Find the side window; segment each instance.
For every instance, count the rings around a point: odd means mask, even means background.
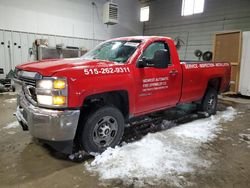
[[[142,57],[145,57],[147,59],[153,59],[154,55],[154,53],[158,50],[166,49],[168,52],[169,59],[170,57],[169,49],[167,44],[163,42],[155,42],[151,44],[150,44],[143,53]]]

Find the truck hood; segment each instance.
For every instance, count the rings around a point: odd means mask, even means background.
[[[111,62],[112,61],[95,60],[88,60],[77,58],[72,58],[70,59],[54,59],[44,60],[22,64],[17,66],[18,69],[21,69],[26,71],[37,72],[44,76],[51,76],[57,72],[62,71],[66,71],[73,68],[78,68],[101,67],[105,67],[114,65],[119,63]]]

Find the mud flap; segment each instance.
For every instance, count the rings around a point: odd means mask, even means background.
[[[49,146],[57,151],[62,153],[65,154],[72,154],[73,150],[73,140],[65,141],[52,141],[42,140],[40,139],[38,140],[45,144],[49,145]]]

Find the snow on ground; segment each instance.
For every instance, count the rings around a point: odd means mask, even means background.
[[[240,140],[247,143],[249,145],[246,147],[250,148],[250,134],[248,134],[240,133],[239,136],[240,136]]]
[[[206,158],[202,157],[200,151],[202,144],[213,140],[221,132],[222,128],[220,124],[222,122],[232,121],[237,114],[236,110],[229,106],[226,111],[219,112],[214,116],[204,119],[197,120],[189,123],[183,124],[165,131],[149,134],[142,139],[135,142],[126,144],[121,147],[116,147],[115,149],[109,148],[100,155],[97,155],[93,161],[85,163],[85,168],[92,173],[97,173],[100,177],[101,180],[107,180],[118,179],[122,180],[124,184],[133,184],[137,186],[154,185],[166,182],[174,186],[190,185],[185,180],[185,173],[200,172],[209,167],[212,162]]]
[[[19,123],[16,121],[14,122],[10,123],[6,126],[2,128],[4,129],[11,129],[19,127]]]
[[[3,92],[1,93],[0,94],[1,95],[13,95],[11,96],[18,94],[15,92]]]
[[[13,135],[17,133],[14,131],[8,131],[7,133],[11,135]]]
[[[18,99],[14,98],[10,98],[12,99],[7,99],[3,101],[6,103],[16,103],[16,100]]]

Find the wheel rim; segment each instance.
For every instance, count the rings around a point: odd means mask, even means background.
[[[93,140],[94,142],[97,146],[102,148],[110,146],[110,145],[116,137],[118,129],[118,125],[117,121],[114,117],[110,116],[105,116],[101,118],[95,125],[93,133]]]
[[[207,109],[210,113],[211,112],[215,109],[216,103],[216,99],[214,95],[211,95],[208,101]]]

